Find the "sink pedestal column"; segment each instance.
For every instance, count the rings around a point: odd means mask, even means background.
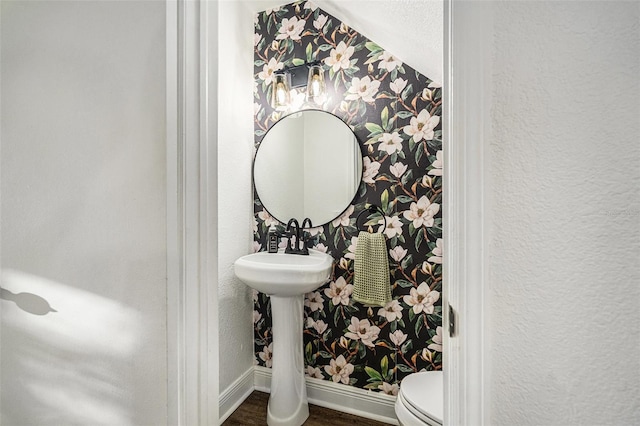
[[[309,413],[304,370],[303,351],[303,308],[304,296],[281,297],[271,295],[271,299],[273,351],[271,387],[267,415],[267,425],[272,426],[278,425],[289,426],[301,426],[308,417]]]

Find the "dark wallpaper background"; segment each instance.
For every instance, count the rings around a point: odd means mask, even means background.
[[[442,174],[441,87],[344,23],[308,2],[297,2],[257,14],[255,25],[255,101],[255,143],[258,148],[265,133],[282,115],[271,108],[269,103],[273,70],[318,60],[325,65],[328,95],[317,104],[302,104],[301,109],[314,108],[331,112],[350,125],[360,143],[363,156],[363,179],[355,200],[340,217],[325,225],[312,230],[313,248],[330,253],[335,260],[331,281],[305,298],[304,354],[307,372],[309,376],[397,395],[399,382],[408,374],[422,370],[439,370],[442,365],[442,309],[440,295],[442,288]],[[383,308],[368,308],[352,300],[353,262],[358,233],[355,217],[370,204],[377,204],[384,211],[393,301]],[[269,296],[254,292],[255,359],[259,365],[271,367],[271,326]],[[255,250],[266,250],[265,237],[272,222],[283,227],[269,215],[254,192],[254,222]],[[365,213],[357,225],[371,225],[378,230],[382,215]]]

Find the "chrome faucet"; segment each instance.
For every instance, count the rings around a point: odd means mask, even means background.
[[[286,253],[303,255],[307,255],[309,254],[304,236],[304,232],[295,218],[291,218],[288,223],[286,229],[289,239],[285,252]],[[307,217],[303,222],[303,227],[308,221],[311,226],[311,222]],[[293,236],[295,236],[296,241],[295,244],[295,248],[293,245]]]

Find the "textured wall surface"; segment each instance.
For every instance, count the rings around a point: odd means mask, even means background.
[[[439,86],[343,22],[333,17],[310,2],[298,2],[261,13],[256,17],[255,60],[256,94],[256,144],[260,143],[265,133],[280,117],[269,105],[273,71],[305,61],[321,60],[326,69],[328,93],[321,106],[305,105],[304,108],[321,108],[334,114],[351,126],[360,144],[364,159],[363,181],[354,201],[341,216],[323,226],[312,230],[313,247],[331,254],[336,259],[330,283],[307,296],[305,303],[305,362],[310,376],[395,394],[403,377],[415,371],[441,369],[441,267],[442,233],[440,217],[442,161],[440,120],[441,110],[441,90]],[[366,222],[376,225],[384,216],[394,299],[383,307],[368,308],[352,300],[353,262],[358,233]],[[258,294],[256,298],[256,348],[258,363],[271,366],[270,309],[266,295]],[[256,197],[254,229],[257,249],[263,249],[266,232],[274,220]],[[368,203],[382,207],[382,213],[372,214],[357,224],[356,219]]]
[[[252,209],[251,184],[251,172],[253,145],[252,102],[253,18],[264,2],[220,1],[218,32],[221,40],[219,44],[219,73],[220,83],[218,89],[212,91],[221,106],[218,112],[218,242],[218,275],[219,339],[220,374],[219,387],[221,393],[253,365],[253,330],[251,318],[252,304],[250,288],[236,278],[233,271],[233,262],[250,251],[252,237],[251,226]]]
[[[640,424],[640,217],[640,4],[636,2],[545,2],[500,2],[494,9],[493,81],[492,203],[491,280],[491,425]]]
[[[3,2],[1,27],[2,141],[1,173],[2,323],[0,423],[8,425],[112,424],[117,425],[165,424],[167,399],[166,328],[165,24],[165,7],[163,2]]]

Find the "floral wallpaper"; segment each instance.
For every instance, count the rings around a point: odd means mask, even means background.
[[[325,225],[311,230],[313,248],[332,254],[335,260],[330,283],[305,296],[304,358],[308,376],[395,395],[403,378],[414,372],[442,368],[442,190],[442,174],[441,87],[347,25],[309,2],[303,1],[264,11],[255,17],[254,91],[255,141],[257,148],[265,133],[282,116],[269,105],[273,72],[288,67],[318,60],[325,66],[328,92],[325,97],[306,104],[301,93],[293,108],[323,109],[334,114],[351,126],[360,143],[363,156],[363,180],[354,201],[340,217]],[[377,204],[384,212],[393,300],[384,307],[366,307],[352,300],[354,259],[359,230],[355,218],[370,204]],[[254,329],[256,364],[270,368],[272,356],[270,305],[268,295],[254,292]],[[266,250],[265,238],[271,224],[284,227],[269,215],[254,192],[254,251]],[[363,214],[358,224],[381,232],[382,214]]]

